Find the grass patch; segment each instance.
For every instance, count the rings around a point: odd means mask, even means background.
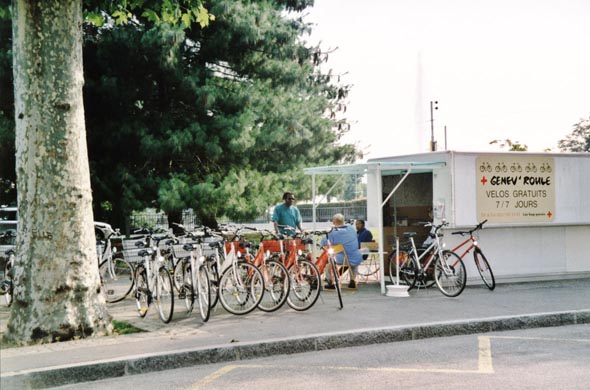
[[[113,320],[114,332],[117,334],[121,335],[137,333],[145,332],[144,330],[136,327],[128,322],[122,321]]]

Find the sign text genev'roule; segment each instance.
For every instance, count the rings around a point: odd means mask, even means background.
[[[550,222],[554,220],[555,202],[554,157],[513,155],[507,154],[506,155],[480,156],[476,159],[476,177],[477,215],[479,220],[487,219],[491,222],[515,223],[528,222]]]

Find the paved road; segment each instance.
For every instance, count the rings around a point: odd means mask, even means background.
[[[140,375],[67,385],[58,389],[106,390],[116,388],[138,388],[145,390],[168,388],[196,389],[219,389],[238,388],[242,390],[321,388],[325,390],[349,388],[358,389],[458,389],[536,389],[547,388],[580,390],[588,388],[587,377],[590,370],[590,324],[576,325],[436,338],[338,349],[310,353],[276,356],[247,361],[222,363],[147,373]]]

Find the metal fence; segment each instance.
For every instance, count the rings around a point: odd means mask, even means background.
[[[339,213],[343,214],[346,221],[360,219],[366,220],[367,214],[367,210],[366,205],[355,205],[321,205],[316,208],[316,222],[330,222],[334,214]],[[140,228],[142,227],[168,229],[168,222],[167,215],[163,213],[149,213],[136,213],[129,218],[128,229]],[[260,217],[245,221],[236,221],[225,218],[219,218],[217,222],[222,223],[256,224],[271,223],[272,213],[266,213]],[[190,230],[196,226],[200,226],[200,222],[197,216],[191,211],[187,211],[183,212],[182,222],[185,227]],[[313,218],[313,211],[311,205],[300,205],[299,208],[303,222],[312,222]]]

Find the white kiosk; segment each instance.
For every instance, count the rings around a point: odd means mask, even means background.
[[[445,220],[450,223],[449,230],[465,230],[487,219],[484,230],[480,231],[480,245],[491,264],[497,282],[527,281],[552,279],[590,277],[590,251],[587,244],[590,239],[590,153],[528,153],[524,152],[490,153],[444,151],[373,159],[361,164],[307,168],[304,172],[312,176],[312,199],[316,199],[316,175],[367,174],[367,226],[378,228],[379,253],[388,252],[395,244],[395,237],[403,238],[403,232],[416,231],[424,239],[428,232],[419,222]],[[464,260],[466,266],[469,284],[481,283],[470,254]],[[460,242],[460,237],[447,234],[444,239],[449,249]],[[381,270],[381,292],[385,294],[384,266]],[[317,204],[313,204],[314,222]],[[385,264],[384,255],[380,264]]]

